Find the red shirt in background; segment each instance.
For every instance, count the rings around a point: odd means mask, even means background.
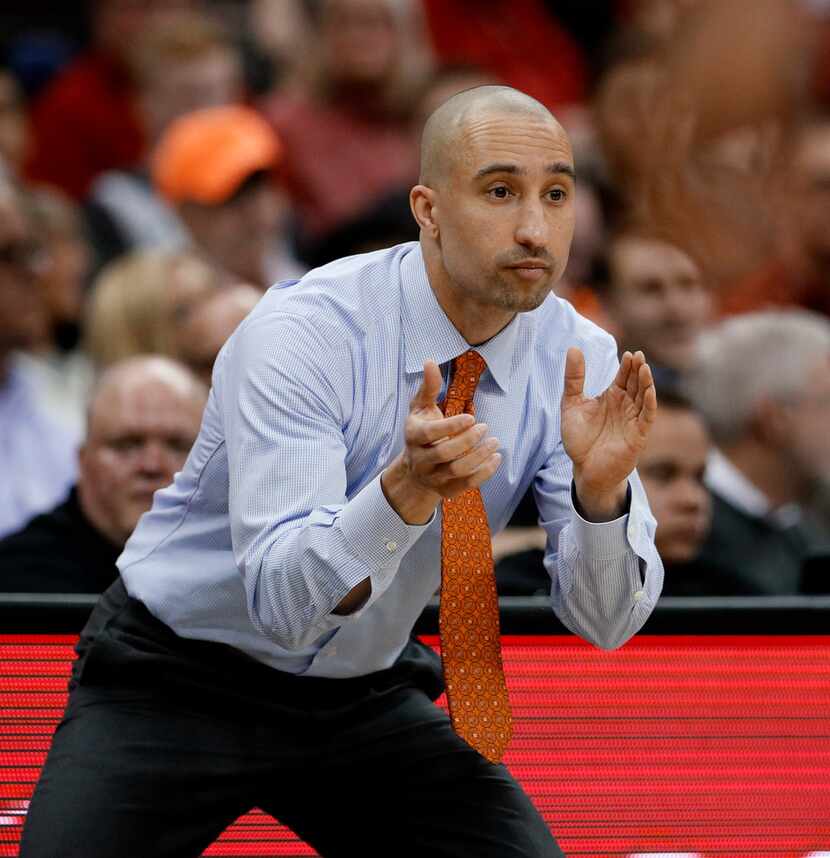
[[[280,166],[280,180],[290,195],[304,232],[311,238],[317,238],[359,216],[375,202],[393,191],[409,187],[418,177],[418,146],[412,131],[403,121],[363,115],[338,103],[320,104],[303,97],[276,95],[262,105],[264,114],[273,124],[284,146],[284,159]]]
[[[26,171],[31,180],[57,186],[75,199],[83,199],[95,175],[109,169],[130,169],[139,163],[144,153],[144,136],[134,105],[134,90],[126,73],[114,60],[99,53],[88,53],[79,57],[52,81],[34,103],[31,110],[32,152]]]
[[[434,50],[442,62],[471,64],[491,72],[506,84],[525,92],[550,108],[584,100],[587,87],[587,70],[581,50],[568,34],[547,12],[541,0],[422,0]]]

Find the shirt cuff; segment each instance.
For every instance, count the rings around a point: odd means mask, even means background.
[[[340,528],[354,555],[375,571],[391,564],[397,566],[406,552],[435,519],[435,513],[424,525],[410,525],[403,521],[387,500],[381,485],[381,475],[378,475],[345,505],[339,517]]]
[[[571,487],[571,501],[573,512],[571,519],[571,532],[573,541],[583,556],[592,560],[600,560],[614,558],[629,551],[631,547],[628,537],[629,512],[613,520],[605,522],[592,522],[587,520],[580,514],[576,500],[575,488],[572,482]],[[631,509],[631,489],[630,484],[627,490],[626,508]]]

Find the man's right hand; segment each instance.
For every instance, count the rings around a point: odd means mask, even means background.
[[[405,425],[405,448],[382,474],[381,485],[390,504],[406,524],[422,524],[427,523],[441,499],[456,496],[471,488],[477,488],[493,475],[501,462],[502,456],[497,451],[500,444],[496,438],[487,437],[487,425],[475,422],[473,415],[463,414],[445,418],[437,402],[443,383],[439,367],[433,360],[424,363],[424,380],[410,404],[410,412]]]

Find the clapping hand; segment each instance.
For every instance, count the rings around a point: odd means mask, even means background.
[[[621,514],[629,475],[635,467],[656,414],[657,404],[655,388],[651,372],[642,352],[624,353],[616,376],[608,388],[596,398],[584,395],[585,363],[581,350],[573,346],[567,353],[561,412],[561,431],[564,448],[573,463],[574,484],[578,501],[586,517],[593,520],[609,520]]]

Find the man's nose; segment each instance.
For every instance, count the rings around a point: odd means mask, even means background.
[[[142,473],[146,475],[161,475],[170,471],[169,456],[165,447],[161,442],[150,440],[141,447],[139,455],[139,468]]]
[[[704,509],[709,503],[709,496],[706,488],[695,478],[690,478],[682,481],[678,488],[678,500],[680,504],[684,509],[698,512]]]
[[[519,207],[518,218],[515,233],[515,239],[517,243],[534,251],[545,250],[547,242],[547,222],[542,201],[535,198],[528,198]]]

